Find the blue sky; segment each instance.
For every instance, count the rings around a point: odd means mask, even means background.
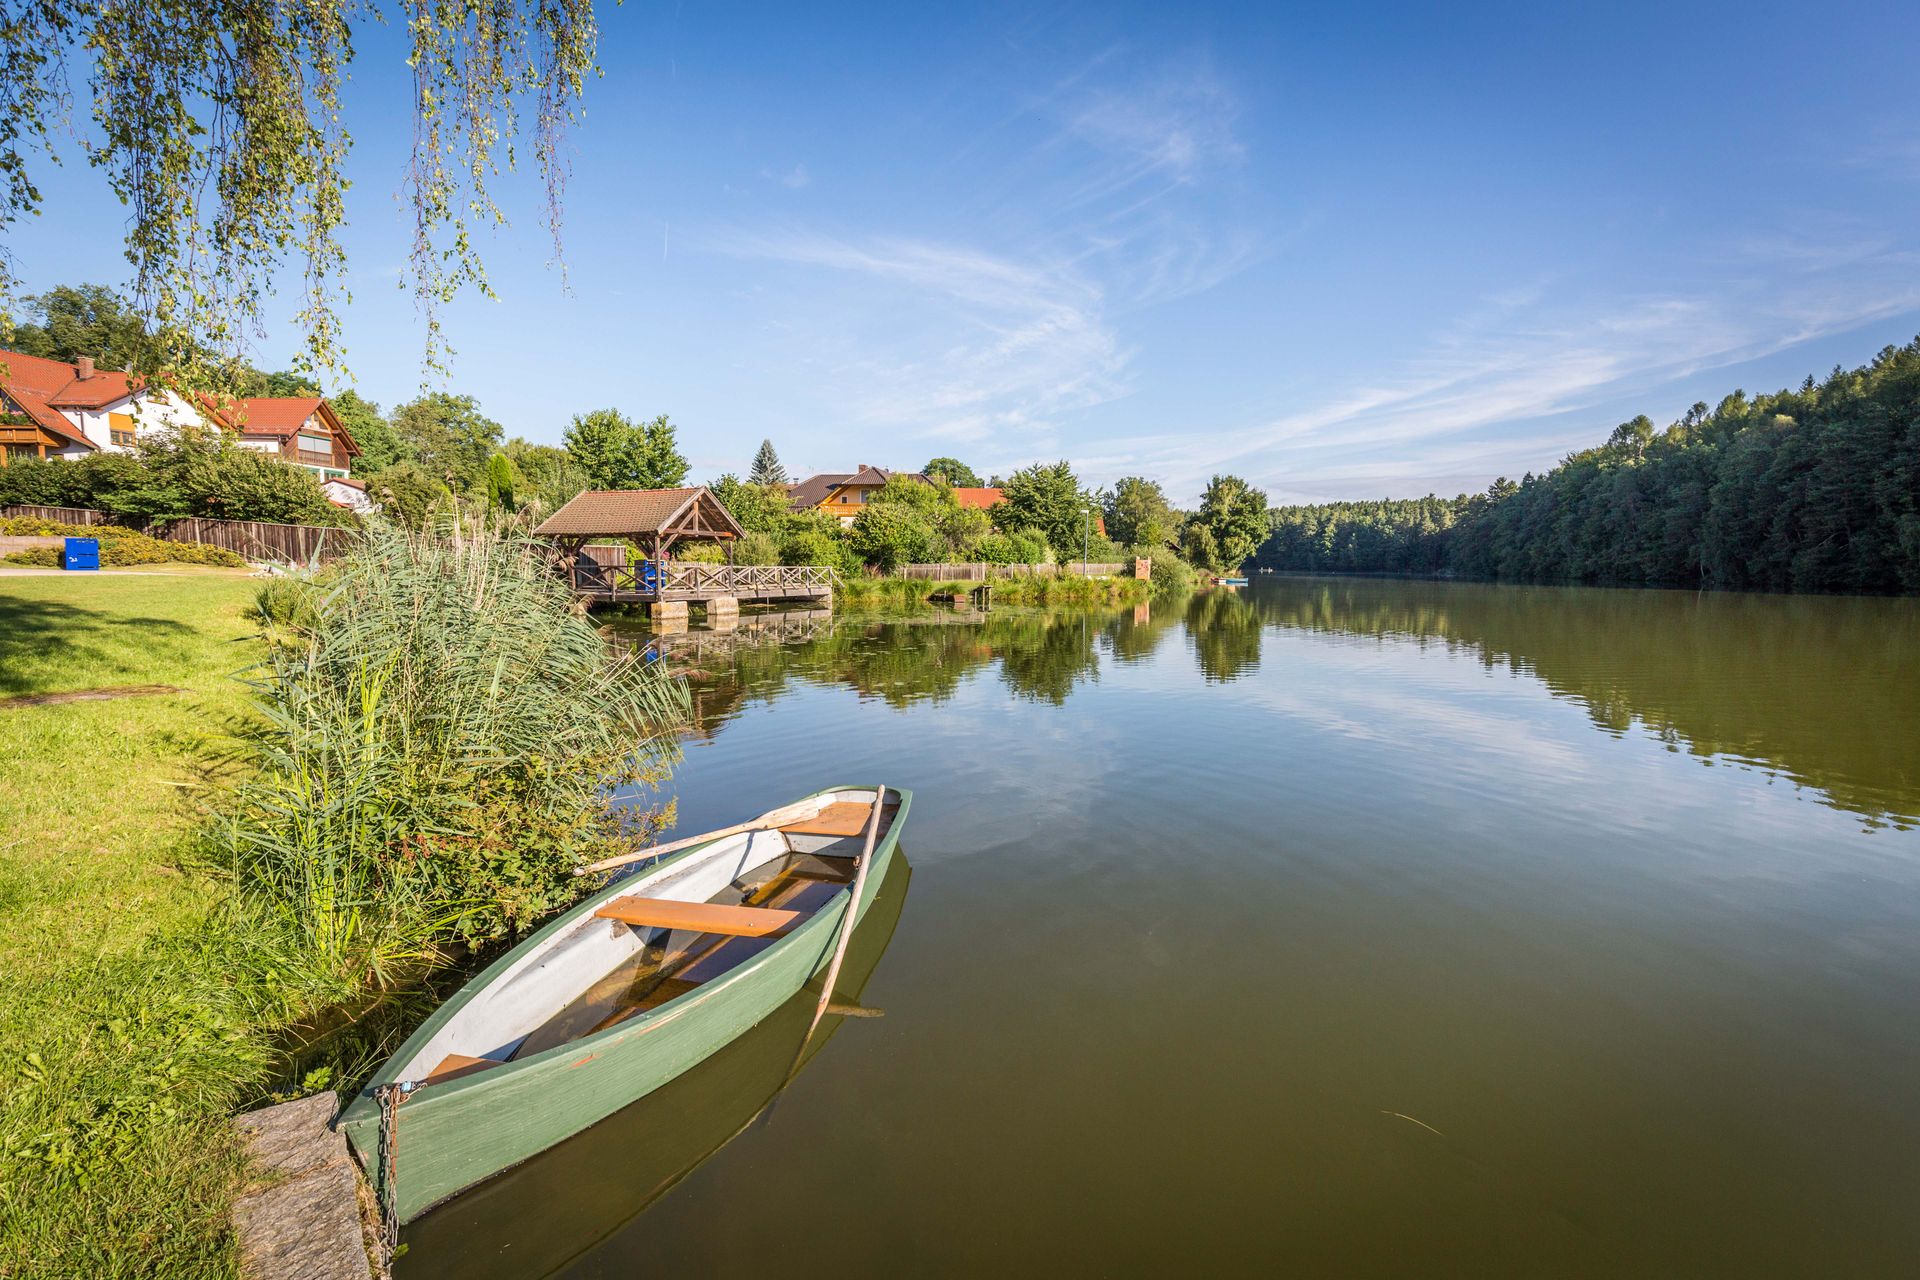
[[[455,354],[450,381],[516,434],[555,443],[571,415],[602,406],[674,417],[698,479],[743,466],[765,436],[797,473],[959,455],[984,473],[1067,456],[1093,484],[1145,473],[1188,502],[1216,470],[1247,475],[1278,501],[1458,492],[1548,465],[1639,411],[1662,423],[1737,386],[1768,391],[1920,334],[1920,9],[1910,4],[1153,6],[722,6],[632,1],[601,7],[601,64],[574,147],[565,236],[571,293],[551,268],[537,185],[529,174],[502,187],[512,227],[483,241],[500,301],[465,299],[444,313]],[[405,158],[408,83],[393,29],[362,32],[351,101],[349,365],[360,392],[390,407],[419,391],[424,333],[398,280],[409,229],[396,200]],[[28,289],[84,279],[123,284],[122,212],[82,163],[48,175],[46,215],[12,237]],[[255,361],[280,367],[299,343],[290,323],[263,340]]]

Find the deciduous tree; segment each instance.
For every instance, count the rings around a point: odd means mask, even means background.
[[[594,489],[640,489],[677,487],[684,482],[690,465],[677,449],[675,428],[664,414],[638,425],[615,409],[602,409],[576,417],[565,433],[566,447]]]
[[[503,427],[481,413],[473,396],[431,393],[399,407],[393,414],[392,427],[408,455],[424,469],[456,492],[470,490],[483,484],[487,460],[502,440]]]
[[[1085,541],[1090,510],[1095,506],[1092,496],[1082,489],[1068,461],[1051,464],[1035,464],[1014,473],[1003,485],[1005,501],[992,509],[993,521],[1002,531],[1031,528],[1039,531],[1057,554],[1068,555]]]
[[[93,357],[101,370],[122,370],[139,364],[147,354],[146,332],[138,311],[114,290],[95,284],[60,286],[23,300],[25,313],[35,320],[18,325],[5,345],[26,354],[68,361],[84,356]]]
[[[1237,476],[1215,475],[1203,494],[1201,504],[1189,522],[1189,529],[1204,530],[1207,539],[1195,544],[1196,551],[1210,548],[1211,555],[1203,559],[1188,556],[1195,563],[1222,573],[1236,573],[1264,540],[1268,531],[1267,496]]]
[[[536,500],[544,511],[556,509],[588,487],[587,478],[566,450],[550,445],[536,444],[516,436],[507,440],[501,451],[512,463],[520,482],[515,494],[523,506]]]
[[[885,571],[891,571],[901,564],[925,561],[935,543],[935,535],[930,525],[912,505],[898,502],[877,502],[863,506],[849,531],[848,544],[863,560]]]
[[[12,280],[4,235],[14,221],[39,211],[43,197],[34,175],[66,134],[72,106],[67,53],[83,49],[94,128],[84,152],[129,212],[126,241],[138,311],[159,340],[140,363],[168,367],[191,385],[217,385],[246,338],[262,327],[278,270],[301,282],[298,314],[309,365],[337,368],[342,352],[336,301],[347,267],[338,231],[345,217],[347,135],[342,124],[355,21],[378,21],[378,9],[348,0],[231,0],[218,4],[62,3],[57,0],[20,0],[0,10],[0,296]],[[427,324],[429,364],[442,352],[438,309],[464,287],[490,293],[476,245],[479,230],[503,221],[489,184],[517,150],[533,154],[543,177],[556,250],[567,163],[563,143],[593,63],[597,34],[591,0],[497,0],[484,4],[418,3],[405,7],[413,139],[404,192],[413,220],[409,277]]]
[[[1107,536],[1120,545],[1148,551],[1172,543],[1178,531],[1179,519],[1158,483],[1138,476],[1120,478],[1104,499],[1104,513]]]
[[[784,487],[742,480],[732,473],[726,473],[711,483],[709,489],[742,527],[751,532],[780,534],[790,516],[790,505]]]
[[[355,471],[369,474],[382,471],[412,456],[376,404],[361,397],[356,391],[350,389],[328,399],[333,411],[362,452],[354,462]]]
[[[981,487],[983,482],[977,473],[963,462],[951,457],[937,457],[929,461],[922,469],[922,473],[933,479],[940,480],[952,487]]]

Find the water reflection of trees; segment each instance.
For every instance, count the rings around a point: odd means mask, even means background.
[[[1256,669],[1260,659],[1262,622],[1261,614],[1238,591],[1214,590],[1193,596],[1186,606],[1186,625],[1203,675],[1209,682],[1227,682]]]
[[[699,732],[709,735],[751,702],[771,700],[793,683],[847,687],[898,707],[947,701],[970,675],[992,666],[1013,696],[1060,705],[1080,686],[1098,681],[1102,660],[1124,665],[1150,659],[1177,628],[1188,634],[1201,673],[1209,681],[1229,681],[1256,668],[1260,651],[1261,616],[1238,595],[1217,591],[1184,600],[1093,610],[936,611],[892,618],[829,615],[748,615],[736,629],[655,636],[641,631],[627,636],[629,643],[646,646],[691,680]]]
[[[1257,670],[1268,628],[1444,646],[1537,678],[1554,694],[1580,703],[1601,729],[1618,734],[1639,723],[1677,750],[1759,764],[1823,792],[1838,807],[1905,824],[1920,814],[1920,601],[1495,586],[1428,582],[1266,578],[1244,593],[1216,591],[1146,607],[1077,612],[1010,610],[981,614],[934,613],[880,620],[820,615],[801,626],[743,619],[739,633],[665,638],[666,659],[691,676],[701,731],[711,733],[753,700],[770,700],[793,683],[846,687],[896,706],[945,701],[971,676],[993,665],[1012,695],[1057,704],[1098,678],[1103,661],[1122,666],[1152,658],[1176,628],[1183,630],[1207,682],[1228,682]]]
[[[1102,658],[1125,664],[1149,657],[1184,614],[1178,609],[1155,610],[1142,604],[1121,610],[937,612],[887,619],[821,616],[798,628],[789,620],[742,619],[742,627],[730,632],[692,632],[665,637],[631,636],[632,643],[650,645],[661,659],[690,678],[700,733],[710,734],[752,702],[772,700],[793,683],[845,687],[895,706],[945,702],[972,675],[993,666],[1013,696],[1060,705],[1080,686],[1097,680]]]
[[[1637,722],[1679,750],[1758,763],[1818,789],[1840,808],[1907,823],[1920,813],[1920,626],[1920,603],[1902,600],[1313,579],[1264,581],[1251,602],[1266,625],[1363,637],[1397,638],[1473,651],[1485,664],[1528,674],[1586,709],[1596,725],[1618,735]]]

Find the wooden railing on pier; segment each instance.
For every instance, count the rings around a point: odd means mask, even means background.
[[[830,599],[833,585],[833,571],[819,566],[751,566],[672,561],[657,567],[646,561],[614,564],[597,563],[584,556],[572,567],[571,582],[574,592],[607,602],[700,601],[722,598],[751,601]]]

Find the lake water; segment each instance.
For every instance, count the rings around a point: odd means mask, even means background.
[[[916,792],[899,867],[860,937],[845,989],[884,1017],[833,1020],[796,1075],[810,996],[654,1098],[416,1223],[400,1275],[781,1275],[1892,1276],[1920,1271],[1920,602],[1259,578],[1248,590],[1112,613],[745,620],[741,634],[662,637],[664,655],[696,680],[702,721],[675,783],[684,832],[734,821],[830,783],[884,781]]]

